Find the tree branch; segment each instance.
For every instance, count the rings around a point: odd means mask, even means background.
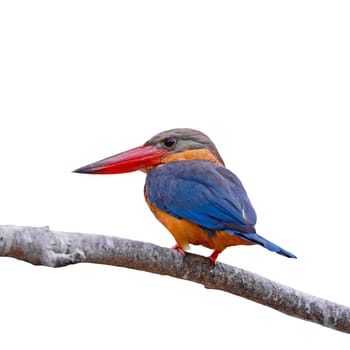
[[[157,246],[153,244],[108,236],[89,234],[58,232],[52,231],[47,227],[36,228],[32,227],[10,226],[0,226],[0,256],[11,257],[25,261],[35,265],[43,265],[51,267],[59,267],[82,262],[120,266],[183,279],[202,284],[207,288],[221,290],[256,302],[270,307],[283,313],[322,325],[343,332],[350,333],[350,308],[302,292],[277,283],[250,272],[218,262],[213,268],[208,259],[201,256],[187,253],[184,257],[174,250]]]

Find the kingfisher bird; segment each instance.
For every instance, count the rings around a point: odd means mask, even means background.
[[[144,188],[144,197],[149,207],[158,220],[168,229],[175,239],[176,243],[173,248],[179,251],[183,255],[190,244],[203,246],[213,250],[209,258],[214,265],[218,256],[228,246],[258,244],[271,251],[290,258],[296,258],[296,256],[264,238],[256,233],[255,227],[257,219],[256,213],[241,182],[237,176],[226,168],[223,160],[214,144],[207,135],[197,130],[186,128],[179,128],[161,132],[153,137],[143,145],[73,170],[77,173],[94,174],[115,174],[124,173],[140,170],[146,173],[146,180]]]

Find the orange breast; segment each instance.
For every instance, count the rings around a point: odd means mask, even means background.
[[[239,237],[222,231],[216,231],[213,237],[204,229],[194,223],[184,219],[178,219],[158,209],[150,203],[147,197],[146,189],[144,189],[145,198],[148,205],[153,213],[162,224],[168,229],[175,239],[178,245],[185,249],[189,244],[200,245],[222,252],[227,246],[242,245],[251,245],[254,244]]]

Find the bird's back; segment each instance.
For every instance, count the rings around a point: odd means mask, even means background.
[[[254,225],[256,221],[256,214],[239,179],[225,167],[206,161],[195,160],[197,161],[176,161],[156,168],[149,172],[146,179],[145,192],[146,201],[155,215],[168,229],[173,235],[180,246],[191,244],[199,244],[215,250],[222,250],[228,246],[243,244],[248,245],[253,243],[241,237],[225,232],[226,229],[242,232],[255,232]]]

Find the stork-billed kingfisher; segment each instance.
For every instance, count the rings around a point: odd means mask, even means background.
[[[236,175],[226,168],[223,160],[215,146],[208,136],[197,130],[186,128],[180,128],[161,132],[153,137],[143,145],[82,167],[73,172],[79,173],[98,174],[115,174],[143,170],[147,175],[144,190],[144,196],[149,207],[158,220],[171,232],[176,242],[175,248],[183,255],[189,244],[201,245],[214,250],[209,258],[214,265],[219,254],[227,247],[237,245],[249,245],[258,244],[269,250],[290,258],[296,258],[296,256],[264,238],[256,233],[255,226],[257,218],[255,211],[241,182]]]

